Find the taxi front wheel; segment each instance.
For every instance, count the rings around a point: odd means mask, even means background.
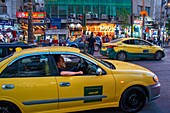
[[[21,113],[21,112],[18,107],[17,107],[11,103],[7,102],[0,102],[0,113]]]
[[[127,113],[132,113],[140,111],[144,106],[146,102],[146,98],[145,91],[140,87],[134,86],[136,87],[131,87],[126,90],[123,94],[120,101],[120,106],[123,111]]]
[[[162,59],[163,55],[164,54],[160,51],[157,51],[154,56],[154,59],[159,61],[160,60]]]

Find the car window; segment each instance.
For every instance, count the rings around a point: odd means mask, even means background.
[[[139,45],[144,45],[149,46],[152,45],[147,42],[142,40],[141,41],[140,39]]]
[[[131,39],[129,40],[123,41],[123,43],[131,45],[139,45],[139,40]]]
[[[10,65],[2,72],[1,77],[37,77],[50,75],[50,71],[48,63],[48,57],[45,55],[36,55],[28,57],[27,57],[20,59],[16,61],[12,64]]]
[[[112,64],[108,62],[97,58],[89,54],[86,54],[86,55],[99,62],[107,67],[111,69],[116,69],[116,67]],[[103,73],[105,73],[104,71]],[[83,54],[84,54],[84,53],[83,52]]]
[[[97,65],[91,62],[90,61],[80,57],[80,56],[69,54],[55,54],[57,55],[53,55],[56,63],[56,66],[58,69],[57,64],[57,60],[59,55],[60,55],[64,58],[65,64],[65,68],[59,69],[57,70],[61,70],[58,72],[63,71],[70,71],[75,72],[82,71],[83,73],[83,75],[96,75],[96,71],[98,67]],[[81,75],[75,75],[78,76],[83,76]]]
[[[122,39],[114,39],[116,40],[111,40],[110,43],[114,43],[124,40]]]

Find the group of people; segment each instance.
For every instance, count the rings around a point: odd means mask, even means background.
[[[165,36],[167,37],[148,37],[147,40],[148,41],[156,45],[162,46],[165,45],[169,45],[170,41],[170,36]]]

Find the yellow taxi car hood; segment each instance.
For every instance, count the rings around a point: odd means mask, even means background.
[[[143,71],[151,72],[151,71],[141,66],[134,64],[126,62],[115,60],[107,60],[103,59],[106,61],[111,63],[115,66],[116,70],[130,70],[128,71],[132,70],[136,70]]]

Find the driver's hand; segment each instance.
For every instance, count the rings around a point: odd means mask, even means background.
[[[83,74],[83,71],[78,71],[78,74]]]

